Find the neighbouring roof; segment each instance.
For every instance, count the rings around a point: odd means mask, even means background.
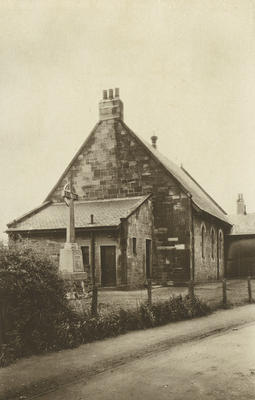
[[[255,234],[255,213],[248,213],[250,214],[242,215],[230,215],[229,218],[231,224],[233,225],[231,231],[230,235],[248,235]]]
[[[163,155],[156,149],[148,143],[143,139],[133,132],[122,122],[132,135],[138,138],[143,144],[152,154],[165,168],[181,185],[192,197],[193,203],[200,209],[212,215],[228,224],[231,224],[228,219],[227,214],[215,201],[195,180],[183,167],[180,167]]]
[[[151,196],[150,196],[146,196],[127,198],[120,198],[104,200],[86,201],[79,201],[75,202],[75,228],[114,227],[119,226],[121,218],[127,218]],[[65,229],[67,225],[68,215],[68,208],[65,203],[53,203],[49,202],[41,206],[20,218],[13,221],[9,224],[7,232],[16,231],[46,230],[53,229]],[[93,226],[90,222],[92,213],[94,217],[94,221]]]

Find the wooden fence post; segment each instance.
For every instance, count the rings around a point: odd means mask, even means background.
[[[91,312],[92,316],[96,316],[97,315],[98,295],[98,289],[96,285],[96,278],[95,273],[96,275],[95,266],[95,237],[94,232],[91,232],[91,262],[92,282],[92,293]]]
[[[189,292],[189,297],[193,300],[195,296],[194,291],[194,281],[191,279],[189,282],[188,290]]]
[[[247,280],[248,286],[248,295],[249,303],[252,303],[253,302],[252,297],[252,293],[251,282],[251,278],[249,275]]]
[[[223,279],[222,281],[223,287],[222,285],[223,291],[223,307],[226,307],[227,305],[227,286],[226,279]]]
[[[91,313],[93,317],[97,316],[97,312],[98,296],[98,289],[96,285],[94,285],[92,289],[92,296],[91,309]]]
[[[151,279],[147,279],[147,285],[148,301],[148,306],[151,307],[152,303],[152,283]]]

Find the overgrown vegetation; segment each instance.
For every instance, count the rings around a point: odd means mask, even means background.
[[[95,318],[91,318],[88,313],[80,322],[79,330],[82,337],[83,343],[91,341],[119,335],[131,331],[145,329],[158,326],[177,321],[206,315],[210,312],[210,308],[196,297],[190,300],[189,296],[182,297],[181,295],[177,297],[172,297],[166,301],[160,301],[153,303],[151,307],[146,304],[142,303],[135,308],[131,309],[114,309],[111,311],[103,311]]]
[[[66,326],[71,327],[76,320],[74,313],[70,311],[66,297],[66,291],[64,282],[57,273],[57,269],[46,253],[42,249],[32,246],[28,243],[18,243],[8,247],[1,247],[0,252],[0,287],[1,335],[1,345],[0,365],[4,365],[12,361],[16,358],[71,346],[72,342],[71,338],[66,336]],[[74,331],[72,335],[74,338]]]
[[[1,332],[1,345],[0,366],[5,366],[20,357],[77,346],[81,344],[118,335],[129,331],[148,328],[165,324],[169,322],[196,317],[208,314],[209,308],[196,297],[192,298],[185,296],[172,297],[167,301],[153,303],[151,307],[145,304],[140,304],[134,309],[118,309],[100,312],[96,317],[92,317],[90,313],[77,314],[69,306],[66,294],[67,288],[64,282],[57,273],[57,268],[44,251],[33,247],[28,243],[23,244],[19,243],[8,248],[0,247],[0,306],[2,323]]]

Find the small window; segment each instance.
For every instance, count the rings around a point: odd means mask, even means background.
[[[134,236],[132,239],[132,246],[133,254],[136,255],[137,254],[136,243],[136,239]]]
[[[206,230],[204,225],[202,225],[201,232],[201,240],[202,238],[201,244],[201,248],[202,256],[203,260],[205,257],[205,236]]]
[[[213,228],[211,231],[211,255],[212,259],[214,259],[215,253],[215,232]]]

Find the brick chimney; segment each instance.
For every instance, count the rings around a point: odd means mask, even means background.
[[[237,214],[240,215],[246,215],[246,206],[244,201],[243,194],[239,193],[238,195],[237,204]]]
[[[115,118],[119,119],[123,119],[123,104],[119,97],[119,89],[115,87],[115,91],[113,93],[113,89],[105,90],[103,90],[103,98],[99,103],[99,118],[101,121],[104,120],[115,119]]]

